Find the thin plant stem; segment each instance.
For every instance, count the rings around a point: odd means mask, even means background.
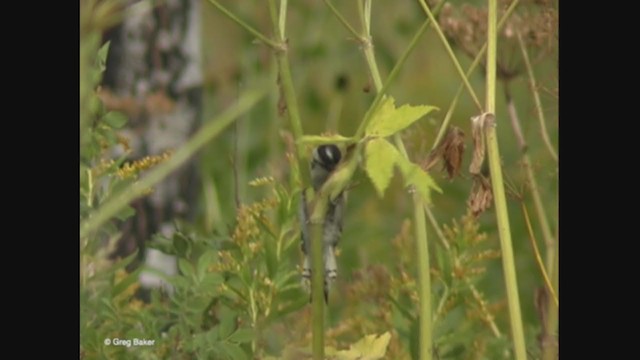
[[[508,81],[504,81],[503,85],[506,101],[507,109],[511,122],[512,128],[518,144],[519,149],[523,155],[528,151],[528,146],[522,130],[521,124],[518,117],[516,109],[515,104],[511,95]]]
[[[172,172],[183,164],[205,145],[219,134],[236,119],[255,105],[267,92],[263,90],[259,91],[247,91],[235,104],[221,115],[205,124],[186,144],[179,149],[166,161],[151,170],[148,175],[137,181],[109,200],[80,225],[80,238],[102,225],[120,211],[132,201],[142,196],[153,186],[161,181]]]
[[[420,359],[427,360],[431,360],[433,351],[432,334],[431,293],[431,288],[428,241],[427,240],[427,232],[424,209],[424,201],[418,193],[414,192],[412,197],[414,208],[415,233],[418,259],[418,290],[420,299],[419,314],[419,329]],[[358,1],[361,6],[359,10],[364,31],[363,38],[367,39],[367,43],[363,48],[368,67],[379,97],[382,93],[383,85],[373,51],[373,47],[371,43],[370,28],[371,2],[367,0],[362,5],[362,0]],[[393,138],[396,145],[402,156],[409,158],[399,134],[395,134]],[[372,105],[371,112],[375,105]]]
[[[329,0],[324,0],[325,3],[329,8],[334,15],[356,39],[361,39],[360,35],[348,22]]]
[[[261,41],[273,49],[277,49],[280,48],[280,44],[277,43],[267,37],[246,23],[238,17],[215,0],[207,0],[222,12],[226,16],[230,19],[253,35]]]
[[[437,222],[434,215],[429,206],[425,204],[424,209],[425,212],[437,236],[445,250],[449,251],[450,247],[449,243],[444,235]]]
[[[546,332],[543,337],[542,349],[543,353],[542,360],[554,360],[558,358],[558,349],[556,339],[556,330],[558,327],[559,306],[549,300],[547,307],[547,314],[548,314],[545,326]],[[559,293],[559,243],[557,240],[555,244],[556,248],[556,255],[554,259],[554,264],[551,275],[552,286],[556,289],[557,293]],[[559,239],[557,232],[556,234],[556,239]]]
[[[324,360],[324,294],[324,266],[322,253],[323,249],[322,239],[323,231],[324,215],[317,223],[311,223],[311,233],[312,239],[311,243],[312,249],[311,248],[312,284],[312,351],[314,360]]]
[[[469,278],[465,278],[465,283],[469,288],[474,298],[479,305],[485,321],[496,338],[501,338],[502,334],[496,324],[493,316],[488,309],[486,303],[481,294],[470,280]]]
[[[449,123],[452,117],[454,109],[456,108],[459,98],[461,95],[464,88],[464,83],[460,83],[453,100],[448,109],[435,141],[432,147],[432,151],[438,147],[444,136]],[[475,58],[465,74],[468,79],[469,77],[480,63],[487,49],[487,43],[485,42],[477,54]],[[505,12],[498,24],[498,31],[500,31],[518,4],[520,0],[514,0]],[[436,13],[435,9],[433,13]]]
[[[531,224],[526,206],[523,201],[521,203],[522,209],[525,220],[529,234],[530,241],[531,241],[534,253],[535,258],[540,270],[546,285],[556,305],[559,306],[559,302],[555,290],[554,290],[542,260],[533,231]]]
[[[420,302],[419,311],[419,347],[420,359],[428,360],[432,358],[433,349],[432,338],[431,290],[431,286],[428,243],[423,201],[416,191],[413,195],[414,210],[415,234],[417,247],[418,267],[418,286]]]
[[[361,17],[363,31],[363,35],[361,35],[363,42],[362,46],[363,50],[370,74],[374,83],[377,93],[381,93],[382,87],[383,85],[375,57],[370,31],[371,0],[364,0],[364,5],[362,0],[359,0],[360,7],[359,8],[359,13]]]
[[[324,360],[324,354],[324,267],[322,249],[324,216],[326,212],[322,212],[321,216],[311,223],[311,250],[312,284],[312,351],[314,360]],[[293,84],[286,46],[282,46],[283,51],[276,51],[276,55],[282,88],[297,147],[296,156],[304,190],[310,183],[310,177],[304,162],[304,144],[299,141],[303,135],[300,113],[298,107],[295,89]],[[287,0],[281,0],[279,11],[277,19],[272,16],[274,30],[280,43],[284,45],[286,41],[285,27],[286,19]],[[268,0],[271,13],[275,13],[275,0]]]
[[[503,180],[500,155],[495,124],[487,124],[486,129],[486,142],[488,147],[487,151],[489,159],[489,164],[496,211],[499,235],[502,251],[503,267],[506,286],[509,312],[516,360],[526,360],[527,356],[517,282],[517,278],[511,236],[509,219]],[[489,0],[488,11],[488,31],[486,73],[486,113],[495,114],[497,59],[497,0]]]
[[[472,99],[477,107],[479,111],[482,111],[482,106],[478,98],[470,84],[467,77],[465,74],[445,36],[435,18],[433,14],[424,0],[420,0],[420,3],[423,9],[431,21],[432,25],[435,29],[455,67]]]
[[[409,44],[396,63],[383,84],[381,89],[377,93],[373,102],[356,132],[355,138],[360,139],[364,134],[364,132],[377,106],[391,84],[396,78],[408,58],[428,28],[431,20],[427,18],[423,24],[416,33]],[[447,0],[444,0],[438,4],[434,10],[434,13],[438,14]]]
[[[528,73],[531,90],[534,96],[534,100],[538,116],[542,138],[552,158],[557,162],[558,160],[558,156],[549,138],[546,127],[546,124],[539,94],[537,87],[535,78],[529,57],[525,45],[519,32],[517,32],[518,41],[521,49],[524,62]]]
[[[526,151],[528,146],[523,137],[519,142],[522,155],[522,159],[529,189],[530,189],[536,212],[541,228],[546,249],[546,270],[550,273],[552,268],[555,254],[554,247],[554,240],[541,197],[530,159]],[[507,102],[508,113],[511,119],[512,126],[515,133],[521,128],[519,118],[517,114],[517,110],[511,96],[509,87],[505,85],[504,89]]]

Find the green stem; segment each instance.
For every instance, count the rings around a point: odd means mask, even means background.
[[[529,234],[530,241],[532,245],[534,256],[538,265],[548,290],[554,301],[556,305],[559,305],[559,301],[550,279],[542,261],[535,237],[533,231],[526,206],[522,200],[521,205],[523,213]]]
[[[418,289],[420,300],[419,316],[420,340],[420,359],[427,360],[432,359],[432,325],[431,302],[431,288],[429,254],[426,225],[423,200],[416,191],[413,196],[415,231],[418,261]],[[369,32],[371,8],[370,0],[365,0],[364,9],[360,8],[361,17],[364,33],[363,38],[367,39],[366,47],[364,45],[365,58],[379,97],[382,93],[383,85],[373,51],[373,47],[371,43],[371,37]],[[394,134],[394,141],[401,155],[407,158],[409,157],[399,134]],[[370,112],[375,108],[375,104],[371,106]],[[363,1],[358,1],[361,5]]]
[[[317,223],[311,223],[311,241],[312,291],[312,351],[314,360],[324,360],[324,292],[324,277],[323,248],[323,230],[324,216],[322,216]]]
[[[499,234],[501,244],[503,264],[512,334],[516,358],[518,360],[526,360],[527,358],[517,282],[517,277],[513,252],[509,220],[501,166],[501,162],[497,138],[495,123],[486,125],[487,152],[489,160],[492,188],[494,196]],[[489,0],[488,21],[487,66],[486,93],[486,113],[495,114],[497,45],[497,0]]]
[[[457,105],[459,98],[461,95],[464,88],[464,82],[458,88],[454,97],[454,99],[448,109],[435,141],[432,147],[432,150],[437,148],[444,136],[447,128],[452,116],[453,112]],[[465,74],[466,78],[468,78],[480,63],[487,49],[487,44],[486,41],[478,52],[475,58]],[[520,0],[514,0],[500,20],[498,26],[498,31],[500,31],[518,4]],[[436,13],[435,9],[433,13]]]
[[[274,31],[276,31],[278,40],[282,44],[281,51],[276,51],[276,56],[280,77],[280,81],[287,106],[287,110],[296,143],[296,157],[300,174],[303,184],[303,189],[310,185],[310,176],[304,161],[304,144],[299,141],[303,135],[302,125],[295,90],[292,79],[287,53],[285,28],[286,18],[287,0],[281,0],[279,11],[277,20],[272,16]],[[311,222],[311,240],[312,290],[312,350],[314,360],[324,360],[324,282],[323,243],[323,228],[325,213],[324,210],[319,217]],[[275,0],[268,0],[271,13],[275,13]],[[306,199],[312,199],[309,195]]]
[[[463,82],[479,111],[482,111],[482,106],[468,80],[463,71],[461,66],[458,61],[453,51],[440,27],[431,11],[425,1],[426,0],[421,0],[420,3],[423,9],[431,21],[446,50]]]
[[[557,162],[558,160],[558,156],[549,138],[546,127],[546,123],[535,79],[533,71],[525,45],[519,32],[517,32],[517,37],[522,53],[524,62],[528,73],[531,90],[533,94],[541,131],[541,135],[548,150],[553,159]]]
[[[417,247],[418,267],[418,287],[420,300],[419,315],[419,329],[420,359],[428,360],[432,358],[432,327],[431,304],[431,287],[429,257],[429,253],[425,217],[423,205],[423,201],[417,192],[413,194],[415,233]]]
[[[282,46],[275,42],[264,35],[252,27],[236,16],[231,12],[215,0],[207,0],[222,12],[226,16],[230,19],[253,35],[273,49],[278,49]]]
[[[360,39],[361,41],[361,37],[358,33],[348,22],[329,0],[324,0],[325,3],[330,9],[334,15],[356,39]]]
[[[301,118],[297,101],[296,93],[292,78],[288,56],[288,49],[286,45],[286,35],[278,30],[284,30],[284,26],[278,28],[278,24],[282,24],[281,18],[286,15],[286,7],[280,6],[280,12],[277,19],[272,19],[274,29],[277,33],[278,40],[282,44],[275,53],[277,63],[279,72],[280,82],[287,107],[287,111],[296,144],[296,158],[300,174],[303,184],[303,188],[310,184],[310,178],[309,174],[306,170],[308,167],[304,161],[305,148],[303,143],[299,141],[303,137],[303,132]],[[274,0],[269,0],[270,10],[275,13],[275,5]]]
[[[387,91],[391,83],[395,80],[401,69],[419,41],[429,27],[430,19],[426,19],[422,26],[421,26],[412,39],[410,43],[394,66],[386,80],[384,82],[381,89],[377,93],[375,98],[356,132],[355,138],[360,139],[364,134],[364,132],[382,97]],[[438,14],[447,0],[443,0],[438,4],[434,10],[434,14]],[[371,57],[374,61],[375,64],[375,58]]]
[[[424,206],[424,210],[436,234],[442,245],[446,251],[450,251],[450,246],[447,240],[439,226],[429,206],[425,204]]]
[[[282,38],[284,38],[284,34],[286,34],[285,30],[286,26],[287,6],[288,1],[286,0],[282,0],[280,1],[279,18],[279,32],[282,36]]]
[[[266,91],[251,91],[246,93],[230,108],[221,115],[205,124],[192,138],[165,162],[152,169],[145,177],[134,183],[102,205],[97,211],[80,225],[80,238],[102,225],[135,199],[141,196],[150,188],[162,180],[173,171],[183,164],[206,144],[218,135],[239,116],[247,111],[265,95]]]
[[[558,351],[556,333],[558,326],[558,315],[559,307],[554,302],[550,300],[547,305],[547,319],[544,327],[545,331],[543,335],[542,345],[543,353],[542,360],[554,360],[558,358]],[[556,289],[557,295],[559,296],[559,249],[559,243],[557,240],[555,244],[556,248],[556,254],[554,264],[551,275],[552,286]],[[558,238],[557,233],[555,238]]]
[[[517,129],[521,128],[519,118],[513,100],[509,91],[509,87],[505,83],[505,95],[507,103],[508,111],[516,137],[521,138],[520,143],[520,149],[522,153],[522,158],[527,180],[528,186],[531,192],[534,205],[543,235],[546,249],[546,272],[551,273],[555,256],[554,247],[554,240],[541,197],[530,159],[526,151],[528,147],[524,138],[519,135]]]

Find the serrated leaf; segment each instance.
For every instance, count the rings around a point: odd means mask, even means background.
[[[397,161],[403,175],[405,186],[414,186],[416,190],[428,204],[431,200],[430,195],[431,189],[441,193],[442,191],[431,177],[419,166],[404,158],[401,158]]]
[[[388,331],[378,337],[374,334],[366,336],[351,346],[349,350],[338,351],[336,354],[336,359],[341,360],[373,360],[382,359],[385,355],[391,336]]]
[[[103,121],[107,124],[113,128],[117,129],[121,128],[126,124],[128,120],[126,116],[119,112],[113,111],[108,113],[103,117]]]
[[[382,100],[380,105],[368,124],[365,133],[369,136],[375,136],[386,137],[394,134],[406,128],[419,119],[428,113],[434,110],[438,110],[438,108],[433,106],[423,105],[413,106],[406,104],[398,108],[395,107],[395,102],[394,98],[385,96]]]
[[[255,330],[248,328],[241,328],[243,329],[239,329],[232,334],[231,335],[228,339],[228,341],[239,343],[246,343],[252,341],[255,337],[256,335]]]
[[[337,134],[335,135],[324,136],[312,135],[308,135],[302,136],[299,142],[301,143],[313,145],[331,144],[342,143],[353,143],[354,139],[351,137],[345,137]]]
[[[226,354],[230,356],[231,359],[236,360],[244,360],[248,359],[247,354],[237,345],[223,342],[219,344],[223,350]]]
[[[371,180],[378,193],[379,197],[383,197],[385,190],[389,186],[393,173],[393,169],[396,162],[399,157],[399,154],[395,147],[387,141],[381,138],[378,138],[368,142],[365,149],[365,169],[367,174]]]

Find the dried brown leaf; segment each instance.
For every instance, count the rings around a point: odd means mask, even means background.
[[[473,184],[470,196],[468,201],[468,205],[472,212],[475,217],[479,216],[484,211],[491,207],[493,196],[491,186],[489,179],[480,174],[478,174],[473,176]]]
[[[482,165],[484,161],[486,151],[485,134],[485,129],[494,124],[495,116],[491,113],[485,113],[471,118],[472,126],[472,137],[474,146],[472,160],[468,171],[473,175],[479,175],[481,172]]]
[[[465,148],[464,137],[464,133],[459,127],[451,127],[448,131],[443,142],[443,146],[442,157],[444,161],[444,168],[446,171],[450,180],[459,175]]]

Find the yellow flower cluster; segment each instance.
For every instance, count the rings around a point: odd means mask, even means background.
[[[113,159],[101,159],[99,164],[92,168],[91,170],[92,174],[91,175],[95,178],[99,177],[100,176],[105,173],[108,169],[112,167],[115,163]]]
[[[273,177],[269,176],[267,177],[260,177],[253,180],[248,183],[249,185],[253,187],[257,187],[266,185],[271,184],[275,181]]]
[[[123,148],[125,152],[129,153],[131,150],[129,139],[123,136],[124,135],[117,134],[117,140],[118,144],[122,145]]]
[[[162,162],[167,160],[171,155],[171,151],[167,151],[161,155],[147,156],[139,160],[134,161],[125,163],[117,172],[117,176],[122,179],[130,178],[135,176],[142,171],[146,170]]]

